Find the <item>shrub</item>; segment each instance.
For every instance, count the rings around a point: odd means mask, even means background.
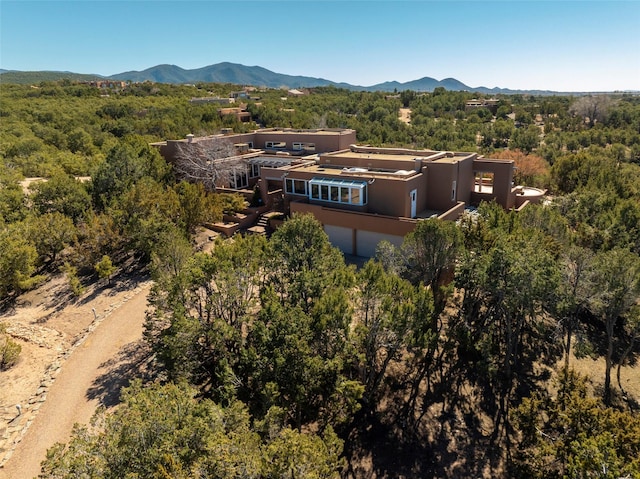
[[[0,323],[0,370],[4,370],[8,369],[17,363],[21,350],[21,346],[10,338],[6,333],[6,326],[2,323]]]

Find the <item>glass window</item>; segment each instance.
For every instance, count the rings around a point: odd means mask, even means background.
[[[241,171],[235,170],[233,175],[231,179],[231,187],[237,189],[246,187],[248,184],[247,171]]]
[[[305,195],[307,194],[306,185],[307,181],[298,180],[294,180],[294,193],[297,194],[301,195]]]
[[[307,181],[303,180],[289,179],[285,179],[285,189],[286,193],[300,195],[307,195]]]
[[[362,205],[366,204],[366,181],[361,181],[348,179],[328,178],[314,178],[309,181],[310,189],[309,197],[313,199],[343,204],[358,205]]]
[[[321,199],[327,201],[329,200],[329,189],[328,185],[320,185],[321,189]]]
[[[360,204],[360,189],[358,188],[351,188],[351,204]]]

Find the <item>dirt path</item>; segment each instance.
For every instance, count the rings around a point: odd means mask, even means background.
[[[399,111],[399,117],[400,121],[405,122],[403,123],[410,124],[411,122],[411,109],[409,108],[400,108]]]
[[[36,399],[40,404],[39,410],[23,425],[27,428],[8,460],[0,470],[0,478],[13,479],[34,478],[40,473],[40,462],[46,458],[46,450],[56,442],[68,442],[74,423],[88,423],[98,405],[113,406],[117,402],[120,388],[143,369],[148,354],[141,340],[150,282],[143,282],[110,307],[101,318],[98,312],[94,329],[73,345],[73,350],[57,369],[57,376],[47,385],[43,382],[41,388],[48,388]],[[15,422],[24,419],[16,415]]]

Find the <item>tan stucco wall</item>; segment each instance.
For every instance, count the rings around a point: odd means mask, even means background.
[[[513,161],[509,160],[479,159],[475,159],[473,165],[474,171],[490,172],[494,174],[493,183],[493,191],[492,195],[495,199],[497,203],[508,209],[514,208],[515,202],[515,194],[512,187],[513,179]]]
[[[352,143],[356,142],[356,132],[353,130],[331,131],[319,131],[319,132],[300,130],[294,130],[290,131],[282,130],[266,130],[254,132],[254,148],[264,149],[267,141],[286,142],[286,149],[293,149],[293,142],[310,143],[315,144],[315,153],[321,153],[339,150],[346,148]]]
[[[290,206],[292,215],[298,213],[311,213],[319,221],[324,225],[325,224],[369,231],[403,236],[414,230],[417,220],[412,220],[405,218],[397,218],[379,215],[358,213],[334,209],[302,202],[291,202]]]

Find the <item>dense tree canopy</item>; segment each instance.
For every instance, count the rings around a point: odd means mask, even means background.
[[[119,410],[98,418],[94,428],[77,428],[70,444],[53,447],[43,469],[44,477],[350,477],[366,475],[421,477],[482,477],[489,470],[498,477],[637,477],[637,400],[620,379],[620,369],[638,362],[640,268],[640,101],[633,94],[592,97],[499,95],[496,109],[465,109],[466,101],[487,96],[469,92],[402,92],[398,95],[318,87],[299,97],[284,97],[282,90],[262,90],[245,101],[254,123],[241,124],[231,117],[221,118],[213,105],[189,103],[191,97],[228,94],[238,86],[136,84],[106,98],[87,85],[49,82],[31,87],[3,84],[0,95],[0,298],[6,302],[62,269],[74,294],[81,295],[85,283],[117,274],[123,264],[152,268],[155,281],[145,335],[153,351],[158,383],[126,390]],[[202,184],[182,182],[149,143],[215,132],[224,127],[245,131],[258,127],[355,128],[359,143],[474,152],[517,162],[515,182],[550,190],[546,203],[515,213],[488,203],[456,222],[422,221],[399,248],[381,243],[377,257],[356,269],[330,243],[321,225],[310,216],[292,217],[269,239],[239,235],[216,243],[210,253],[194,252],[190,237],[202,223],[220,220],[224,211],[244,208],[244,199],[210,194]],[[570,371],[576,355],[601,358],[605,366],[592,372],[590,385]],[[400,107],[411,108],[410,124],[399,120]],[[41,181],[22,184],[24,177],[42,177]]]

